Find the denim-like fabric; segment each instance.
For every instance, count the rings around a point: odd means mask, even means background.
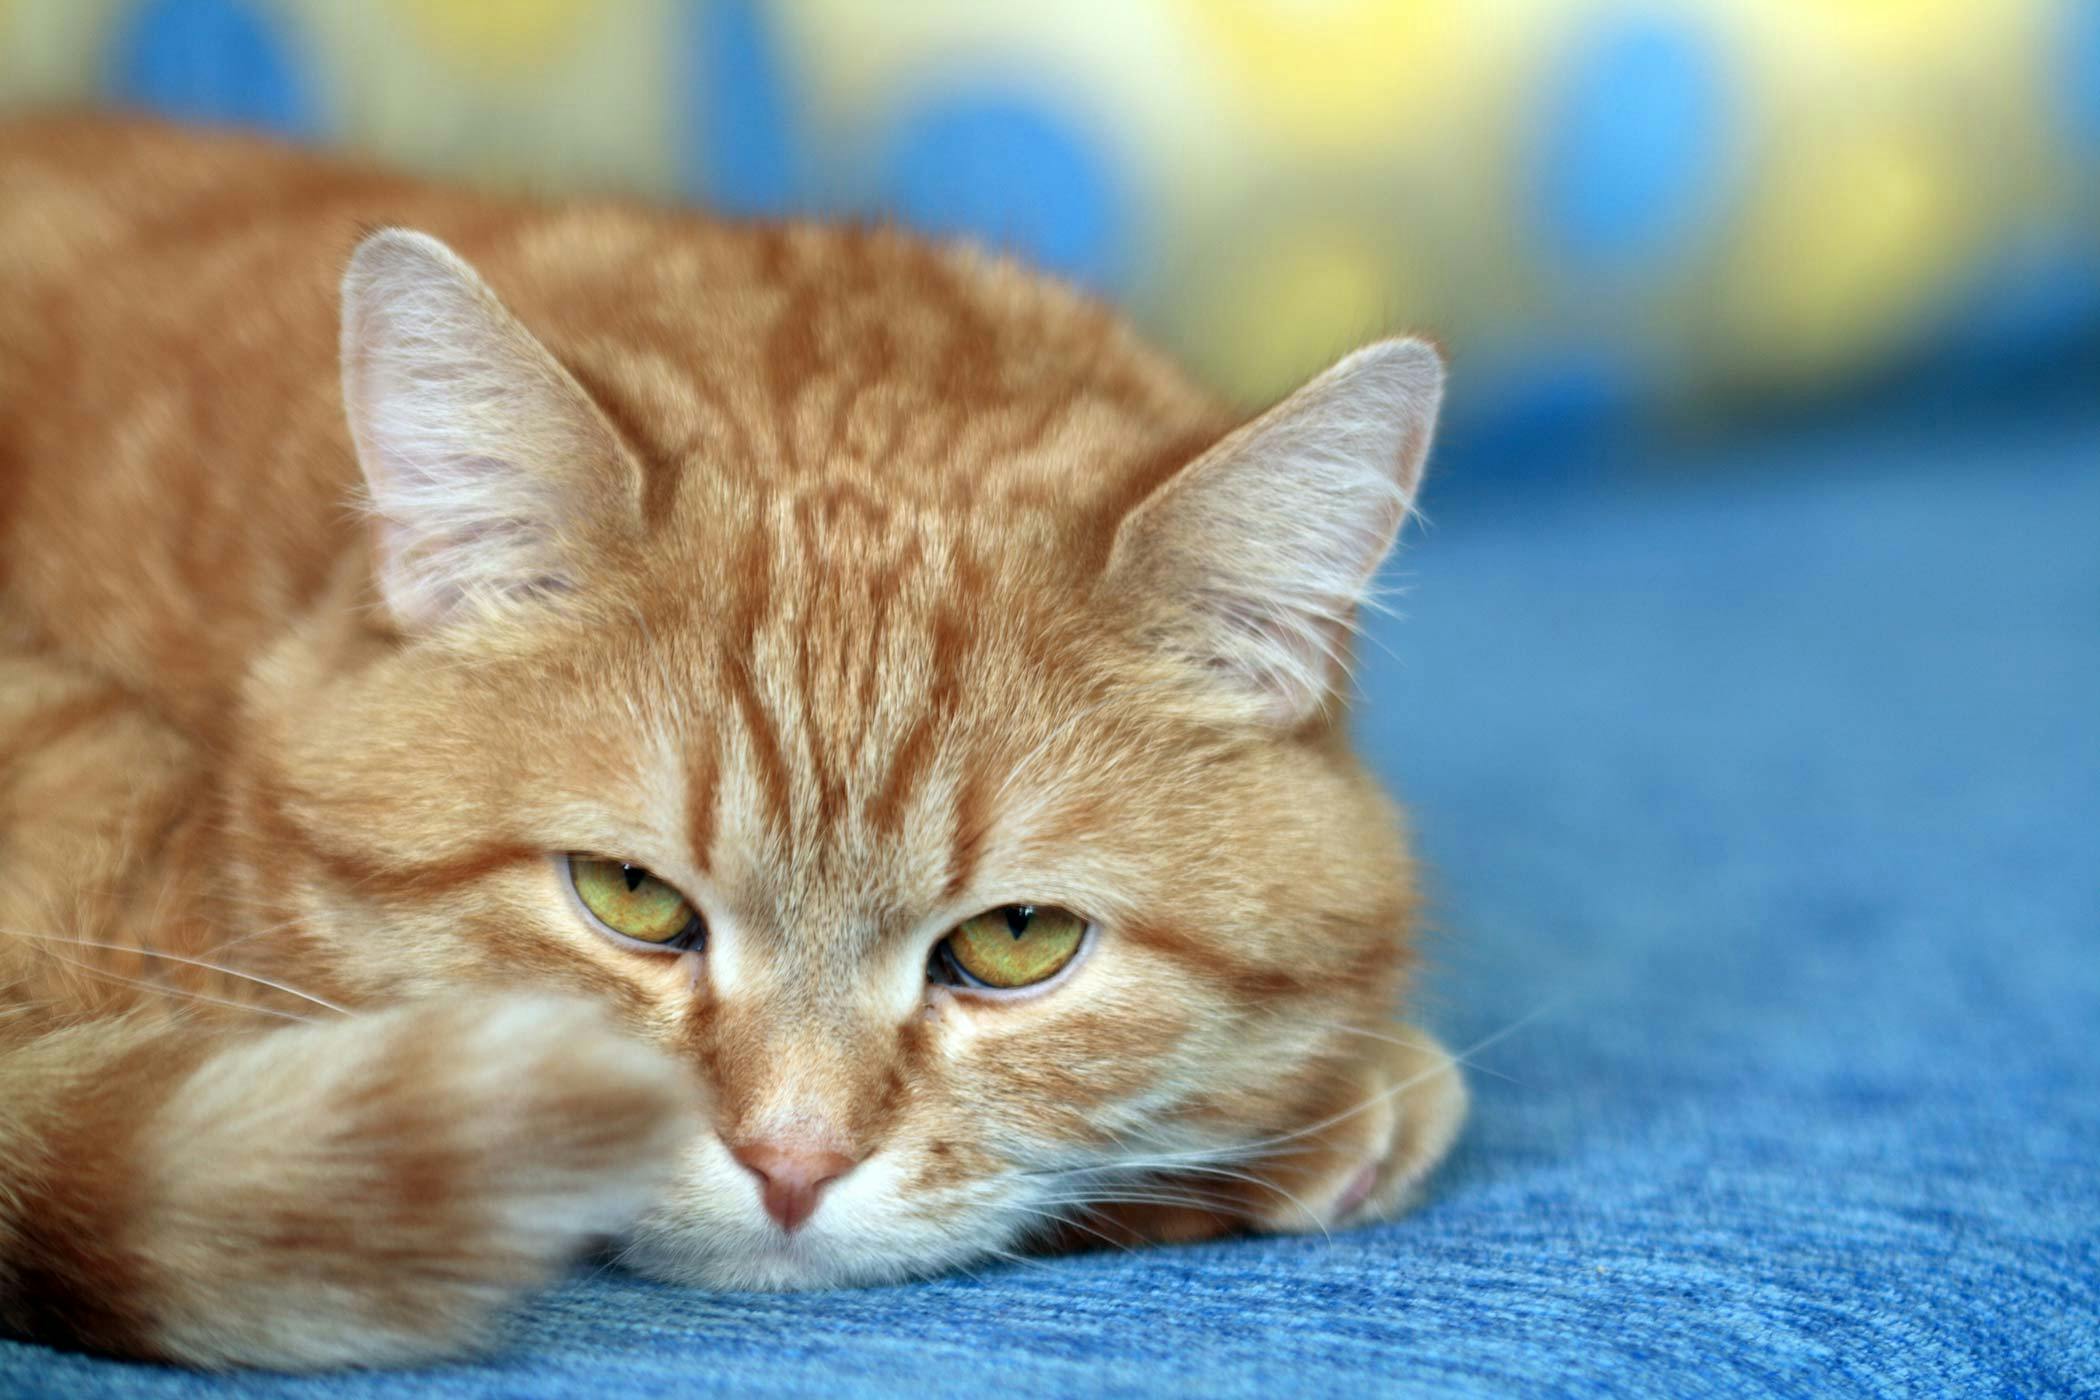
[[[2100,414],[1974,429],[1905,423],[1804,434],[1658,463],[1698,475],[1498,501],[1452,489],[1405,559],[1405,623],[1381,623],[1363,661],[1366,742],[1411,800],[1434,881],[1437,927],[1423,1017],[1461,1046],[1478,1040],[1477,1116],[1428,1207],[1407,1221],[1338,1238],[1248,1241],[1010,1266],[917,1286],[798,1296],[713,1296],[611,1277],[576,1284],[523,1314],[496,1360],[402,1377],[210,1380],[15,1347],[0,1348],[0,1388],[13,1393],[419,1395],[1250,1395],[1539,1389],[1686,1394],[2100,1390]]]

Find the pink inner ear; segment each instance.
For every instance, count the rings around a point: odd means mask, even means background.
[[[1218,591],[1199,590],[1193,606],[1213,634],[1200,662],[1212,672],[1230,674],[1248,688],[1268,693],[1276,704],[1287,709],[1295,703],[1287,688],[1278,688],[1273,667],[1262,664],[1280,655],[1289,657],[1309,672],[1322,673],[1332,667],[1341,626],[1331,621],[1308,622],[1258,610],[1250,599]]]
[[[376,235],[360,248],[345,279],[345,402],[379,526],[380,584],[396,618],[414,628],[436,622],[468,598],[507,599],[573,591],[578,581],[563,552],[568,541],[591,525],[627,523],[579,518],[638,502],[639,473],[597,407],[546,348],[502,306],[473,270],[436,240],[396,229]]]
[[[1419,342],[1391,340],[1355,353],[1189,465],[1123,523],[1112,564],[1126,566],[1129,588],[1158,620],[1150,630],[1177,653],[1257,697],[1271,718],[1288,724],[1317,712],[1335,684],[1345,641],[1375,573],[1410,508],[1440,398],[1442,375],[1435,353]]]

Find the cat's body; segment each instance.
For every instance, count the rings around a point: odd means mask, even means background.
[[[1419,476],[1440,382],[1433,356],[1408,341],[1367,349],[1246,430],[1096,305],[1010,266],[881,231],[727,226],[682,213],[473,196],[244,141],[74,120],[0,127],[0,1150],[0,1316],[26,1334],[207,1364],[388,1362],[469,1344],[494,1308],[601,1236],[628,1237],[642,1267],[699,1283],[810,1286],[923,1272],[1016,1246],[1097,1201],[1076,1228],[1148,1238],[1347,1222],[1396,1210],[1456,1132],[1463,1096],[1442,1052],[1387,1020],[1404,986],[1417,897],[1392,812],[1343,745],[1332,654]],[[1090,932],[1031,992],[984,987],[943,952],[975,914],[1066,907]],[[686,943],[644,948],[601,926],[569,851],[631,863],[692,911]]]

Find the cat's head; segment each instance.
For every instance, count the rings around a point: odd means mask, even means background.
[[[361,245],[344,283],[343,391],[372,519],[371,601],[357,626],[318,621],[258,670],[253,772],[241,800],[258,868],[302,922],[295,948],[344,995],[374,1001],[528,984],[584,990],[690,1064],[713,1115],[632,1250],[653,1272],[722,1285],[806,1286],[918,1274],[1013,1246],[1089,1200],[1173,1194],[1234,1219],[1324,1218],[1342,1191],[1317,1155],[1352,1137],[1364,1055],[1404,984],[1416,895],[1395,811],[1347,750],[1336,701],[1351,623],[1414,498],[1442,385],[1437,354],[1416,340],[1372,344],[1238,429],[1103,312],[1010,267],[880,234],[759,234],[748,265],[720,253],[682,294],[627,267],[618,288],[591,284],[586,240],[570,276],[518,273],[514,317],[468,265],[431,237],[388,230]]]

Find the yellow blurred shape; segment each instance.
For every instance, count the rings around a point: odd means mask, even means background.
[[[394,0],[387,4],[310,3],[304,8],[314,52],[329,55],[329,87],[339,96],[343,132],[357,147],[389,161],[493,183],[567,192],[620,191],[670,193],[676,188],[676,154],[667,138],[675,122],[671,86],[675,65],[665,61],[666,36],[673,34],[669,0],[621,0],[598,7],[533,0],[515,5],[412,5]]]
[[[1245,99],[1261,119],[1280,124],[1286,137],[1322,143],[1392,141],[1397,116],[1441,104],[1465,79],[1471,41],[1490,26],[1469,22],[1467,7],[1438,0],[1179,0],[1201,48],[1210,50],[1246,90],[1233,96]]]
[[[1385,320],[1401,305],[1394,250],[1371,240],[1329,230],[1303,230],[1287,236],[1243,259],[1228,258],[1189,296],[1190,316],[1184,347],[1208,382],[1247,402],[1260,402],[1278,397],[1349,349],[1389,329]]]
[[[0,103],[19,104],[55,102],[78,103],[90,100],[106,69],[106,53],[116,21],[116,0],[71,0],[67,2],[0,0]]]
[[[1754,205],[1728,270],[1724,315],[1753,368],[1787,378],[1806,377],[1854,366],[1910,332],[1968,253],[1975,221],[1947,164],[1909,134],[1828,138],[1779,151],[1763,195]]]
[[[589,0],[392,0],[395,8],[429,47],[459,70],[515,77],[556,59],[572,34],[591,17],[594,7]]]
[[[1958,56],[1979,43],[2008,32],[2018,32],[2021,11],[2029,8],[2030,0],[1816,0],[1816,3],[1772,7],[1776,11],[1791,12],[1790,17],[1816,36],[1819,45],[1838,45],[1879,64],[1913,63]],[[1788,14],[1773,15],[1774,21],[1784,22]]]

